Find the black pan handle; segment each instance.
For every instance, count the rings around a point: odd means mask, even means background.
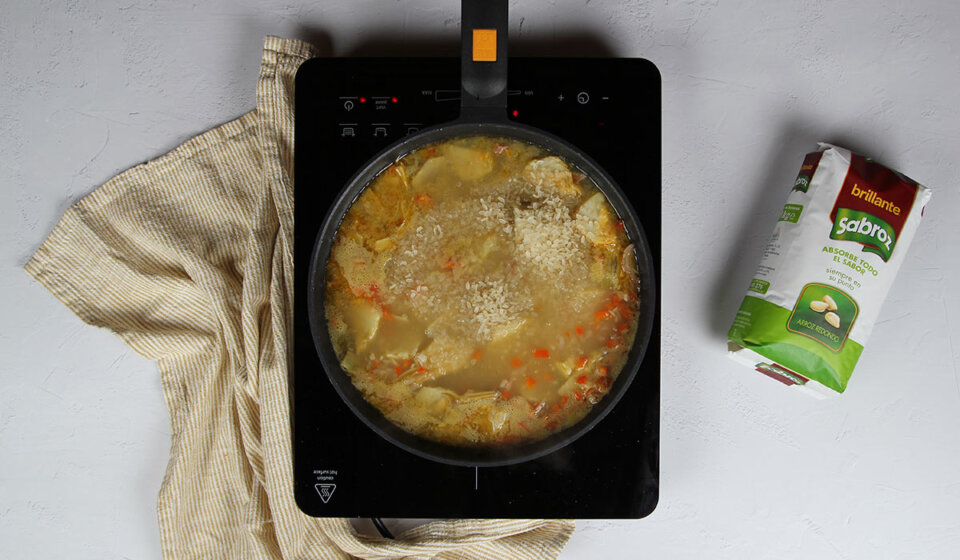
[[[461,119],[480,120],[506,120],[507,90],[508,0],[462,0],[461,39]]]

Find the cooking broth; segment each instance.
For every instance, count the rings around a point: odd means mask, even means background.
[[[638,286],[635,253],[613,208],[589,177],[539,147],[514,140],[476,136],[457,139],[415,150],[382,172],[358,197],[339,226],[327,266],[325,309],[332,343],[342,366],[364,397],[394,423],[413,434],[452,445],[479,446],[534,441],[578,422],[606,395],[623,366],[638,324]]]

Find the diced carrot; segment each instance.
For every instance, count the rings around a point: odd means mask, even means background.
[[[509,399],[511,397],[511,393],[507,391],[502,391],[501,394],[501,398],[505,400]]]
[[[534,352],[534,357],[539,358],[549,358],[550,354],[548,349],[535,349]]]
[[[475,350],[475,351],[473,355],[473,359],[478,360],[482,359],[481,358],[483,353],[480,349]]]
[[[576,383],[582,385],[586,383],[588,379],[586,375],[581,375],[576,379]]]
[[[403,365],[405,368],[410,366],[411,364],[412,366],[412,362],[410,359],[406,359],[403,361]]]
[[[522,365],[522,361],[518,358],[514,358],[511,362],[512,367],[517,368],[518,368]]]
[[[417,373],[421,373],[421,374],[426,372],[427,370],[427,369],[423,367],[419,367],[417,370]]]
[[[377,360],[373,360],[371,364],[371,367],[374,369],[379,368],[380,364],[381,363]]]
[[[518,425],[520,425],[523,429],[529,433],[530,431],[530,430],[523,421],[518,421]]]
[[[551,410],[554,412],[559,412],[562,410],[559,404],[554,404]]]
[[[624,332],[628,330],[629,330],[629,324],[625,323],[622,323],[617,326],[617,330],[620,332]]]
[[[359,266],[367,264],[366,261],[355,261],[354,264],[355,266]]]
[[[577,369],[581,369],[587,364],[588,360],[589,359],[585,356],[580,356],[577,362]]]
[[[541,310],[541,306],[539,304],[535,304],[534,309],[535,311],[539,311]]]
[[[431,197],[425,193],[421,193],[415,197],[415,201],[419,204],[425,206],[429,206],[433,202]]]
[[[625,229],[624,225],[622,220],[618,220],[617,225],[617,226],[620,231],[624,231]]]
[[[398,376],[402,374],[403,370],[403,368],[399,365],[398,365],[394,367],[395,371]]]
[[[604,376],[608,375],[609,371],[608,367],[603,365],[599,366],[598,365],[598,370],[597,370],[599,374]]]
[[[595,388],[593,387],[589,387],[584,394],[584,397],[588,397],[589,395],[595,391]]]
[[[607,347],[612,349],[617,347],[619,343],[615,340],[613,339],[609,339],[605,342]]]
[[[561,398],[560,405],[561,407],[565,406],[569,399],[569,396],[567,395],[563,395]]]
[[[389,309],[386,305],[382,305],[381,307],[383,316],[384,319],[390,321],[388,320],[393,320],[393,316]]]
[[[575,331],[578,336],[582,336],[584,333],[584,331],[582,327],[581,326],[577,326],[575,329]]]
[[[529,376],[527,376],[525,380],[525,383],[527,387],[531,388],[535,386],[537,381],[533,378]]]
[[[609,312],[605,310],[601,310],[596,313],[595,318],[595,322],[599,322],[609,317],[610,313]]]
[[[571,332],[567,331],[565,333],[564,331],[564,336],[568,338],[570,338],[570,333]]]
[[[580,392],[579,390],[574,393],[574,397],[579,401],[583,401],[583,396]]]

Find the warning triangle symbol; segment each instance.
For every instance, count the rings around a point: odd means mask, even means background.
[[[328,503],[332,496],[336,488],[336,484],[316,484],[315,488],[324,504]]]

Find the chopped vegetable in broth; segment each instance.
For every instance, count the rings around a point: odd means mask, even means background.
[[[331,340],[341,364],[365,398],[395,424],[416,435],[457,446],[485,446],[535,441],[578,422],[606,395],[623,366],[637,327],[638,293],[636,255],[613,208],[589,177],[537,146],[513,140],[478,136],[461,138],[419,149],[384,170],[359,196],[340,225],[327,266],[325,306]]]

